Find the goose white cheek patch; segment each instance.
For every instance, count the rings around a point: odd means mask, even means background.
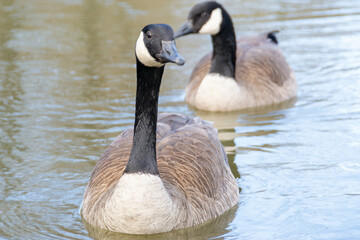
[[[222,18],[222,13],[220,8],[215,8],[211,13],[211,15],[208,21],[203,25],[199,31],[199,33],[204,34],[208,34],[215,35],[219,33],[221,24],[223,19]]]
[[[164,65],[164,64],[157,62],[150,54],[148,50],[145,45],[144,40],[144,35],[142,31],[141,31],[136,43],[136,47],[135,49],[136,55],[140,62],[149,67],[159,67]]]

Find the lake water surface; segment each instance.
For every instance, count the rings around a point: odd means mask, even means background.
[[[184,89],[194,65],[200,57],[211,49],[210,37],[197,35],[182,38],[177,41],[178,50],[188,62],[183,67],[167,64],[163,80],[159,105],[159,112],[178,112],[200,117],[214,122],[227,152],[232,170],[238,181],[241,192],[238,206],[208,225],[154,236],[140,237],[112,233],[84,226],[78,211],[91,173],[102,152],[119,133],[133,125],[136,83],[134,51],[134,44],[142,27],[150,23],[167,23],[178,30],[195,1],[185,0],[124,1],[116,0],[34,0],[30,1],[0,0],[0,239],[145,239],[360,239],[360,0],[275,0],[221,1],[233,18],[238,37],[244,35],[277,29],[281,31],[278,37],[281,47],[297,77],[299,88],[297,101],[270,108],[224,114],[200,112],[188,107],[183,100]]]

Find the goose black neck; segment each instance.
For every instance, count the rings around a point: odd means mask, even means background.
[[[217,73],[223,76],[235,78],[235,73],[236,51],[236,40],[233,25],[231,18],[225,10],[222,10],[223,20],[221,25],[220,32],[216,35],[212,35],[213,53],[212,60],[210,69],[209,73]]]
[[[164,66],[160,67],[148,67],[144,65],[137,59],[137,80],[136,103],[135,119],[133,144],[129,160],[126,166],[125,173],[146,173],[155,175],[159,175],[156,159],[156,132],[158,108],[158,103],[159,91],[164,68]]]

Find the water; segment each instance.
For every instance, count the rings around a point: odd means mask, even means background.
[[[180,112],[214,121],[227,152],[233,172],[238,179],[241,190],[239,205],[230,212],[208,225],[167,234],[147,237],[150,239],[360,239],[360,8],[360,1],[318,0],[314,1],[272,0],[222,1],[233,17],[237,36],[276,29],[282,30],[278,36],[281,47],[297,77],[299,88],[297,100],[274,108],[223,114],[200,112],[188,107],[183,100],[184,89],[193,66],[201,56],[211,48],[209,36],[188,36],[177,41],[178,50],[188,61],[184,67],[168,65],[165,70],[160,99],[160,112]],[[135,88],[134,44],[142,27],[149,23],[165,22],[177,29],[185,19],[194,1],[176,1],[58,0],[54,1],[36,0],[31,1],[1,0],[0,8],[0,239],[90,239],[89,235],[104,239],[144,239],[128,235],[114,234],[84,226],[78,211],[87,182],[99,156],[115,137],[122,131],[133,125]]]

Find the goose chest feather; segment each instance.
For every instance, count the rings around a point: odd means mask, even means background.
[[[90,224],[95,226],[113,231],[132,234],[153,234],[193,226],[215,218],[237,204],[239,192],[236,180],[230,170],[225,152],[217,136],[217,131],[210,123],[197,118],[193,118],[180,114],[158,114],[158,99],[160,85],[165,63],[170,62],[183,65],[184,61],[177,52],[174,42],[173,30],[167,25],[161,24],[153,24],[145,27],[141,32],[136,44],[135,50],[137,63],[137,85],[135,119],[134,128],[125,131],[117,137],[105,151],[96,165],[85,192],[81,212],[83,219]]]

